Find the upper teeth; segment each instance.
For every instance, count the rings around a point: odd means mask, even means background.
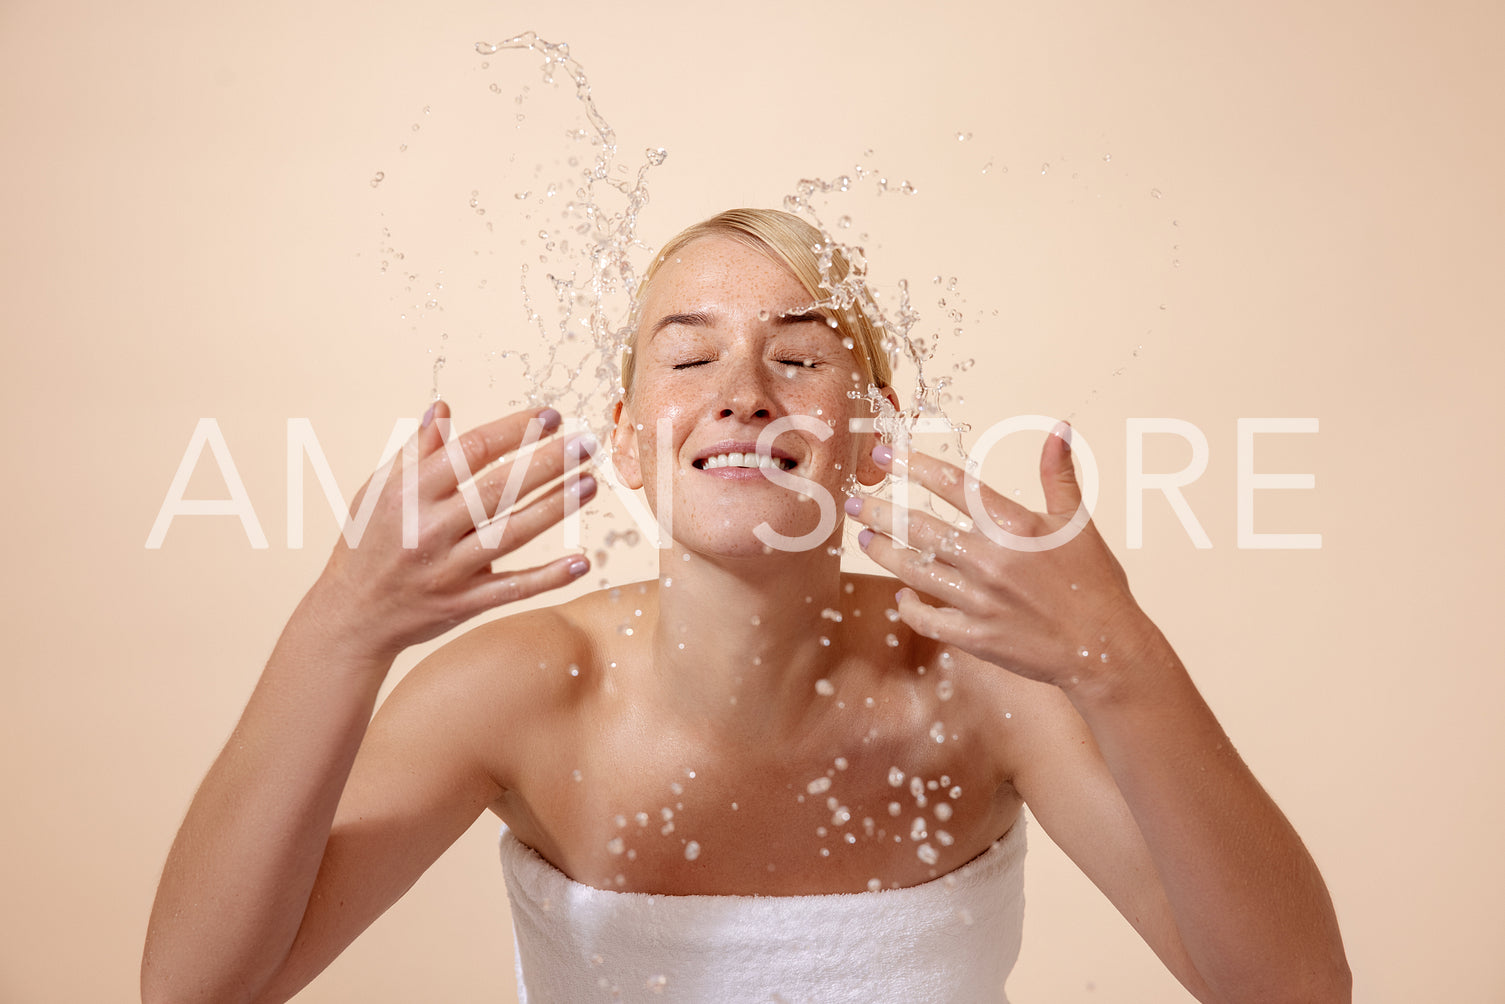
[[[727,467],[754,468],[759,467],[786,470],[794,466],[793,462],[751,452],[745,453],[733,452],[706,457],[702,464],[702,469],[713,469]]]

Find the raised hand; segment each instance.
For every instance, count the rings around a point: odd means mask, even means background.
[[[351,511],[360,512],[373,485],[379,493],[362,536],[353,548],[341,539],[302,611],[345,637],[347,646],[378,659],[389,659],[403,648],[434,637],[482,611],[568,584],[590,568],[584,555],[569,555],[527,570],[492,571],[492,562],[519,548],[597,492],[596,480],[575,470],[593,454],[595,444],[587,437],[548,440],[561,424],[561,415],[552,409],[519,412],[453,437],[448,436],[450,418],[447,406],[438,401],[405,449],[370,479],[357,495]],[[537,441],[534,451],[488,468],[492,463]]]
[[[954,465],[920,454],[911,454],[906,469],[897,470],[966,515],[954,522],[878,499],[848,498],[845,511],[867,526],[858,541],[868,555],[906,584],[895,597],[901,619],[917,633],[949,644],[1023,676],[1064,687],[1109,677],[1158,634],[1132,598],[1124,572],[1083,510],[1069,445],[1070,428],[1062,423],[1047,440],[1039,464],[1047,511],[1036,513],[977,482]],[[873,459],[887,471],[897,463],[891,448],[879,445]],[[992,533],[985,532],[982,520],[992,521]]]

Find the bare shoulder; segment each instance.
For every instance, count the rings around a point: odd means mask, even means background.
[[[449,752],[482,767],[504,787],[510,786],[511,760],[504,751],[524,747],[573,710],[579,695],[578,679],[594,670],[598,648],[595,608],[603,601],[593,593],[567,603],[512,614],[477,626],[428,655],[403,678],[383,704],[374,724],[377,734],[405,733],[407,744],[448,747]]]

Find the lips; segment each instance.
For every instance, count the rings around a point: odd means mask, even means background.
[[[709,446],[701,450],[693,461],[693,466],[699,470],[713,470],[727,468],[792,470],[798,463],[787,451],[775,448],[766,453],[759,453],[756,442],[728,441]]]

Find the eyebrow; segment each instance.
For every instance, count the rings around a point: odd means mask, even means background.
[[[650,336],[671,325],[681,325],[693,327],[708,327],[713,325],[713,317],[705,312],[696,311],[687,313],[676,313],[663,316],[654,323],[650,331]],[[814,322],[828,324],[828,317],[817,308],[797,313],[782,313],[772,318],[775,324],[786,325]]]
[[[696,327],[707,327],[712,325],[712,318],[704,312],[692,312],[690,313],[678,313],[665,315],[655,322],[650,332],[650,336],[671,325],[680,325]]]

